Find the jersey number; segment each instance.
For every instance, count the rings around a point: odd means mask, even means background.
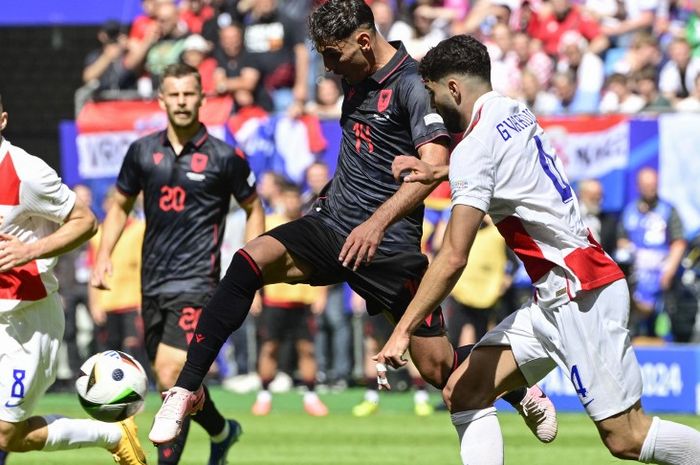
[[[178,212],[183,211],[186,197],[186,192],[182,187],[176,186],[173,187],[169,186],[161,186],[161,197],[159,202],[159,206],[162,211],[168,211],[173,210]]]
[[[373,153],[373,144],[371,140],[371,135],[369,126],[362,123],[355,123],[353,127],[354,132],[356,137],[355,144],[356,152],[360,153],[362,141],[366,142],[369,153]]]
[[[563,202],[567,203],[572,200],[573,196],[571,187],[556,167],[555,161],[556,159],[554,155],[549,155],[544,151],[541,139],[537,136],[534,137],[537,146],[539,161],[546,174],[551,180],[553,183],[555,188],[559,193]]]
[[[573,385],[577,394],[585,398],[587,395],[587,389],[584,387],[580,377],[577,365],[573,365],[571,369],[571,374],[570,378]]]

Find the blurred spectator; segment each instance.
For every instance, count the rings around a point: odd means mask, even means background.
[[[660,42],[666,49],[666,45],[675,37],[684,36],[687,23],[693,10],[690,4],[695,0],[660,0],[655,17],[653,29],[655,35],[660,38]]]
[[[576,31],[589,41],[591,50],[595,53],[600,53],[608,47],[608,41],[602,33],[599,25],[594,18],[578,5],[569,0],[551,0],[546,7],[542,7],[530,20],[527,31],[532,37],[542,41],[545,52],[554,57],[558,54],[560,47],[560,40],[563,34],[569,31]]]
[[[607,79],[603,96],[600,103],[599,110],[602,113],[617,113],[632,114],[638,112],[645,106],[646,102],[641,96],[634,93],[632,89],[628,77],[622,74],[614,73]]]
[[[214,17],[216,11],[204,0],[186,0],[181,3],[180,18],[187,26],[189,31],[194,34],[201,34],[205,22]]]
[[[306,104],[306,112],[315,115],[321,119],[340,119],[343,100],[338,84],[334,79],[325,77],[318,77],[315,92],[315,100]]]
[[[638,32],[633,38],[630,47],[617,59],[613,59],[609,67],[614,72],[629,75],[639,71],[644,68],[650,67],[657,70],[663,58],[657,38],[648,32]],[[612,50],[607,53],[611,55]]]
[[[614,16],[610,16],[602,19],[602,32],[612,43],[616,47],[629,47],[636,32],[651,32],[657,10],[659,6],[659,0],[617,0],[618,7]]]
[[[217,63],[217,68],[214,74],[215,85],[217,93],[221,94],[228,93],[232,95],[236,104],[239,108],[251,105],[257,102],[260,106],[271,108],[271,101],[266,106],[264,102],[265,96],[269,98],[262,87],[259,80],[260,75],[259,71],[251,67],[243,45],[243,28],[239,23],[233,23],[219,28],[219,46],[214,53]]]
[[[278,213],[284,210],[281,204],[281,189],[285,182],[284,177],[281,175],[271,171],[263,173],[257,185],[258,194],[263,204],[266,214]]]
[[[515,32],[512,37],[512,55],[521,73],[527,69],[534,73],[539,82],[540,86],[544,89],[548,88],[550,83],[554,68],[553,60],[542,50],[541,42],[537,40],[533,40],[524,32]]]
[[[447,37],[450,21],[440,16],[439,12],[445,10],[436,9],[424,4],[418,2],[413,4],[409,11],[410,19],[412,27],[412,35],[407,38],[402,38],[407,51],[414,59],[419,60],[433,47]]]
[[[486,43],[491,60],[491,83],[494,90],[504,95],[515,96],[521,84],[521,72],[519,68],[518,57],[512,52],[512,36],[510,28],[506,24],[499,23],[493,26],[491,37]]]
[[[217,66],[217,61],[213,58],[209,56],[209,45],[203,37],[197,34],[187,36],[184,42],[181,60],[184,63],[197,69],[201,77],[202,90],[205,95],[211,95],[216,92],[215,77],[215,73]]]
[[[659,87],[662,93],[669,101],[674,102],[687,97],[694,91],[695,81],[696,76],[700,73],[700,57],[692,57],[690,46],[685,38],[680,37],[673,40],[670,44],[668,49],[669,61],[662,67],[659,78]]]
[[[279,111],[287,111],[292,116],[297,116],[302,113],[307,96],[307,75],[309,67],[309,53],[305,44],[305,26],[286,17],[278,8],[278,0],[256,0],[245,19],[245,33],[244,44],[253,61],[253,67],[260,71],[263,87],[271,94],[274,110]]]
[[[527,69],[522,73],[521,82],[521,94],[519,98],[537,115],[550,115],[559,109],[560,104],[557,96],[547,91],[542,89],[540,81],[532,71]]]
[[[693,6],[693,10],[689,17],[685,27],[685,36],[693,51],[693,56],[697,57],[700,56],[700,0],[692,0]]]
[[[476,1],[464,20],[455,22],[452,29],[453,34],[462,34],[479,35],[485,38],[491,36],[493,25],[500,24],[510,25],[513,9],[521,4],[519,0],[476,0]]]
[[[210,44],[215,45],[218,43],[220,29],[224,28],[233,24],[242,23],[243,17],[242,13],[237,10],[236,5],[227,0],[211,0],[211,5],[214,10],[214,15],[203,24],[201,34]]]
[[[141,41],[151,34],[151,31],[157,27],[156,12],[156,3],[160,1],[166,1],[164,0],[141,0],[141,6],[143,13],[137,16],[132,22],[129,34],[129,39],[135,41]]]
[[[604,81],[604,67],[603,62],[597,54],[588,51],[588,41],[579,33],[575,31],[568,31],[561,36],[559,51],[559,59],[557,63],[557,71],[571,71],[575,73],[578,90],[588,94],[600,94]]]
[[[558,101],[553,113],[568,114],[595,113],[598,111],[599,97],[598,93],[587,93],[577,88],[576,77],[572,71],[566,71],[564,72],[557,72],[552,79],[553,89]]]
[[[677,111],[696,112],[700,112],[700,73],[695,76],[695,83],[694,89],[688,97],[677,102],[674,107]]]
[[[83,83],[89,86],[93,91],[93,97],[113,98],[119,98],[119,92],[125,90],[136,90],[136,81],[137,77],[133,70],[126,67],[123,60],[126,54],[128,39],[120,24],[116,21],[111,20],[104,23],[97,34],[97,40],[102,44],[100,48],[89,53],[85,59],[85,68],[83,68]]]
[[[304,214],[306,213],[312,208],[313,204],[318,198],[323,189],[330,182],[330,174],[328,166],[322,162],[313,162],[306,170],[305,177],[305,181],[307,189],[302,196]]]
[[[113,273],[107,278],[111,290],[99,290],[90,286],[88,292],[90,313],[94,323],[94,332],[97,351],[112,350],[121,350],[133,355],[150,373],[150,364],[145,353],[143,327],[140,313],[141,303],[140,271],[141,263],[141,252],[145,231],[145,222],[131,214],[127,220],[125,228],[113,255]],[[94,257],[99,246],[102,228],[89,242],[90,262],[95,263]],[[103,203],[103,211],[107,212],[113,203],[114,187],[105,196]]]
[[[624,262],[626,257],[631,257],[632,271],[631,278],[633,309],[630,322],[632,335],[656,336],[655,322],[663,303],[662,296],[664,292],[670,289],[675,278],[686,247],[681,219],[675,208],[669,203],[658,197],[658,174],[653,168],[644,168],[639,171],[637,179],[639,196],[624,208],[618,232],[618,249],[616,259]]]
[[[64,255],[56,262],[55,273],[60,285],[60,294],[63,300],[65,316],[65,328],[63,338],[67,350],[68,362],[72,378],[76,379],[79,374],[83,358],[80,352],[77,340],[78,327],[76,318],[81,305],[88,310],[88,285],[90,272],[88,252],[88,244],[86,243]],[[86,185],[78,184],[73,187],[76,197],[86,206],[92,205],[92,190]],[[90,353],[94,353],[94,350],[90,349]]]
[[[281,342],[288,337],[292,339],[298,355],[298,367],[302,382],[306,389],[303,402],[305,411],[311,416],[324,416],[328,414],[328,409],[318,397],[315,391],[317,368],[313,345],[314,315],[322,312],[326,299],[318,295],[325,289],[315,288],[306,284],[293,285],[281,283],[264,286],[263,291],[263,309],[260,315],[258,329],[262,342],[259,354],[258,369],[262,387],[252,408],[252,413],[259,416],[268,414],[272,407],[272,397],[269,388],[277,373],[278,354]],[[281,190],[281,202],[284,213],[269,215],[266,219],[266,226],[268,230],[301,217],[302,211],[301,197],[298,187],[286,183]]]
[[[395,18],[394,11],[388,0],[377,0],[372,2],[371,7],[374,16],[376,29],[389,41],[402,40],[406,40],[413,35],[412,27],[404,21]]]
[[[157,89],[160,83],[160,75],[168,65],[179,62],[188,32],[185,24],[180,21],[178,10],[174,3],[160,0],[156,5],[155,15],[157,23],[153,29],[148,30],[144,38],[131,44],[124,64],[130,68],[142,68],[149,73],[152,80],[152,90]]]
[[[634,74],[633,78],[635,83],[636,91],[644,100],[645,104],[640,111],[660,112],[667,111],[672,108],[671,103],[659,91],[657,83],[657,76],[655,71],[652,67],[647,67]]]
[[[597,179],[585,179],[578,182],[578,186],[577,193],[581,215],[584,222],[589,229],[595,239],[603,248],[608,253],[613,254],[616,247],[617,237],[617,218],[612,214],[603,212],[601,208],[603,197],[603,186]]]

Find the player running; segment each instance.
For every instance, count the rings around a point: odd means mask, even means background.
[[[0,448],[6,452],[51,451],[74,449],[85,447],[100,447],[111,451],[115,462],[124,465],[146,465],[146,459],[138,439],[133,418],[117,423],[106,423],[93,420],[65,418],[59,415],[31,416],[37,403],[56,379],[59,346],[63,338],[65,320],[57,280],[52,271],[59,256],[86,242],[97,230],[96,220],[88,205],[83,204],[44,161],[11,144],[1,136],[9,120],[0,96],[0,419]]]
[[[130,145],[117,180],[114,201],[104,221],[102,237],[92,278],[93,287],[108,288],[108,277],[111,272],[110,256],[126,224],[129,214],[139,193],[143,191],[146,228],[142,254],[142,307],[147,353],[161,388],[168,389],[173,386],[181,369],[201,311],[201,302],[206,301],[217,284],[220,270],[220,246],[224,230],[224,221],[232,195],[247,213],[246,238],[254,237],[264,231],[263,211],[255,189],[255,179],[241,151],[209,135],[199,120],[199,110],[204,101],[199,73],[188,65],[176,64],[165,68],[159,94],[159,103],[168,115],[168,129],[140,138]],[[236,442],[242,430],[236,420],[225,420],[208,396],[201,411],[191,418],[206,430],[211,439],[209,465],[223,465],[229,448]],[[189,426],[189,419],[181,425],[185,431],[175,444],[159,448],[159,464],[177,465],[183,450]]]
[[[629,293],[622,271],[604,251],[581,220],[578,203],[551,146],[533,114],[523,104],[492,91],[490,61],[486,47],[471,36],[456,36],[442,42],[425,56],[419,68],[435,105],[451,131],[467,133],[451,155],[449,171],[453,207],[443,245],[427,272],[415,296],[390,339],[375,359],[396,367],[406,363],[402,358],[413,332],[451,290],[465,266],[475,236],[485,213],[489,213],[509,247],[520,257],[536,289],[534,301],[509,316],[477,344],[467,360],[451,375],[443,394],[460,439],[462,463],[496,465],[503,463],[503,441],[493,402],[502,394],[524,383],[535,384],[557,365],[569,375],[581,402],[596,425],[604,443],[615,457],[649,463],[683,465],[700,464],[700,433],[686,426],[646,416],[641,407],[642,382],[640,370],[628,337]],[[404,181],[432,182],[448,177],[448,168],[431,166],[411,157],[399,157],[393,165],[395,176],[411,171]]]
[[[198,409],[204,395],[200,385],[225,340],[245,319],[256,291],[266,284],[282,282],[329,285],[345,281],[367,302],[367,310],[372,315],[384,313],[393,321],[399,321],[427,266],[427,259],[420,250],[423,209],[422,201],[437,184],[397,184],[392,177],[391,164],[397,154],[411,154],[431,165],[447,164],[449,137],[440,117],[432,107],[417,70],[417,62],[410,58],[401,42],[389,43],[376,31],[371,9],[361,0],[330,0],[314,11],[309,20],[311,37],[323,58],[326,69],[342,76],[345,96],[341,116],[342,137],[337,172],[309,214],[272,230],[252,241],[236,253],[226,275],[202,313],[183,370],[156,417],[149,438],[156,444],[172,441],[179,433],[181,418]],[[454,350],[445,335],[442,313],[437,303],[411,337],[410,346],[413,361],[425,380],[438,387],[443,387],[457,361],[465,358],[470,347]],[[518,390],[512,403],[533,406],[524,417],[541,440],[551,441],[556,433],[556,420],[551,402],[536,388],[531,391]]]

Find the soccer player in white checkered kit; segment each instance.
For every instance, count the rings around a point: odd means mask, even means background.
[[[114,460],[121,465],[146,465],[146,459],[136,434],[136,426],[132,418],[118,423],[105,423],[94,420],[65,418],[59,415],[32,416],[32,411],[56,378],[59,347],[63,338],[65,318],[58,290],[58,283],[53,271],[58,256],[75,248],[87,241],[97,230],[96,220],[93,214],[61,180],[53,169],[42,160],[11,144],[2,134],[9,121],[0,96],[0,449],[5,452],[2,457],[3,464],[7,452],[52,451],[92,447],[101,447],[113,453]]]
[[[417,70],[417,65],[400,42],[389,43],[376,31],[371,9],[361,0],[331,0],[316,9],[309,19],[310,35],[323,59],[326,69],[342,76],[345,96],[341,117],[342,139],[337,172],[309,214],[270,231],[249,243],[235,255],[225,277],[203,310],[181,374],[156,417],[149,438],[155,443],[169,442],[179,434],[181,418],[198,409],[204,394],[199,386],[225,340],[246,319],[255,291],[265,284],[281,282],[327,285],[345,281],[366,300],[369,314],[382,314],[397,322],[410,301],[427,265],[427,259],[420,251],[423,200],[436,185],[399,184],[392,178],[391,163],[398,154],[410,154],[434,165],[447,163],[449,137],[440,117],[432,107]],[[457,361],[466,356],[471,347],[453,349],[446,338],[440,306],[436,303],[410,339],[412,358],[422,377],[435,386],[442,387]],[[542,441],[552,441],[556,433],[556,420],[552,404],[538,388],[525,389],[515,385],[509,400],[520,410],[529,426]]]
[[[455,36],[440,43],[425,56],[419,68],[433,101],[451,132],[467,132],[452,154],[449,166],[435,167],[409,157],[398,157],[393,166],[395,176],[409,172],[404,181],[432,182],[449,177],[452,191],[452,212],[442,248],[430,266],[414,298],[391,337],[376,359],[395,367],[403,365],[409,337],[435,304],[445,298],[459,277],[484,214],[489,214],[508,244],[521,259],[535,287],[534,301],[512,314],[480,340],[465,362],[452,374],[443,393],[460,440],[462,462],[467,465],[503,465],[503,441],[493,402],[515,386],[536,383],[557,365],[568,374],[584,408],[597,427],[605,446],[618,458],[658,464],[700,465],[700,433],[689,427],[646,415],[641,407],[642,376],[628,336],[629,294],[622,271],[597,243],[581,219],[575,195],[563,173],[563,168],[535,117],[523,104],[494,92],[490,84],[490,60],[486,47],[471,36]]]

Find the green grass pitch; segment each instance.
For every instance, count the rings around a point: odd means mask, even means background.
[[[272,413],[267,417],[254,417],[249,413],[255,395],[240,395],[213,388],[212,393],[216,403],[227,416],[235,417],[243,424],[244,434],[229,454],[229,464],[237,465],[460,465],[456,435],[446,412],[436,412],[433,416],[420,418],[413,414],[412,394],[403,393],[382,394],[380,413],[368,418],[354,418],[350,413],[353,405],[362,399],[363,390],[355,389],[336,394],[321,395],[332,413],[326,418],[313,418],[303,413],[300,395],[296,392],[274,395]],[[506,465],[558,465],[565,463],[588,465],[623,463],[610,456],[599,440],[593,424],[583,414],[559,414],[560,427],[557,439],[550,445],[539,444],[516,414],[502,412],[499,416],[504,434]],[[96,465],[113,463],[110,454],[100,449],[77,450],[45,453],[12,454],[8,460],[9,465]],[[59,413],[68,416],[86,418],[75,396],[67,394],[49,394],[39,405],[36,414]],[[208,457],[208,439],[200,427],[193,424],[181,465],[204,465]],[[160,403],[155,394],[148,398],[146,411],[138,416],[139,435],[147,454],[149,464],[157,464],[156,449],[146,440],[152,417]],[[675,420],[700,429],[700,416],[670,416]]]

